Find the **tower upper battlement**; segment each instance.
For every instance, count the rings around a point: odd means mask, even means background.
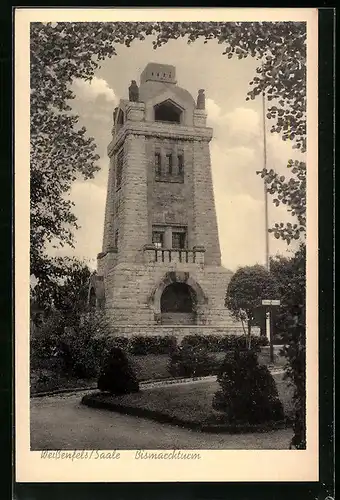
[[[176,84],[176,70],[175,66],[165,64],[155,63],[148,63],[147,65],[141,74],[140,79],[140,84],[146,83],[148,81],[162,82]]]

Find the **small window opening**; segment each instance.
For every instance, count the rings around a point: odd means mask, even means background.
[[[122,110],[121,109],[118,111],[117,124],[119,125],[123,125],[124,123],[124,114]]]
[[[178,171],[179,175],[183,175],[184,171],[184,163],[183,154],[179,154],[178,157]]]
[[[115,233],[115,238],[114,240],[115,244],[115,248],[118,248],[119,236],[119,230],[116,230]]]
[[[167,173],[170,175],[172,175],[173,171],[172,154],[168,154],[166,155],[167,169]]]
[[[185,248],[186,234],[185,232],[172,232],[172,248],[177,249],[183,249]]]
[[[164,233],[159,231],[153,231],[152,236],[152,243],[158,248],[163,248],[164,238]]]
[[[123,167],[124,157],[124,153],[123,149],[117,154],[116,161],[116,190],[120,189],[121,188],[122,178]]]
[[[161,175],[161,155],[158,151],[156,154],[155,152],[155,171],[156,175]]]

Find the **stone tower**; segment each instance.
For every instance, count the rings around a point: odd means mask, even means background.
[[[197,104],[188,91],[177,85],[175,67],[163,64],[149,63],[141,74],[139,87],[133,80],[129,88],[129,100],[121,100],[114,112],[112,139],[108,147],[108,155],[110,159],[102,252],[98,254],[97,272],[92,278],[90,290],[90,302],[104,309],[115,331],[122,335],[143,334],[175,334],[179,337],[194,333],[242,333],[242,327],[231,319],[224,305],[225,295],[231,272],[222,267],[211,172],[209,143],[212,138],[212,128],[207,128],[204,91],[200,89]]]

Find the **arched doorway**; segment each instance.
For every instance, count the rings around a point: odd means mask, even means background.
[[[180,282],[168,284],[164,290],[161,296],[160,304],[161,308],[161,324],[195,324],[196,320],[196,309],[197,299],[195,291],[186,283]]]

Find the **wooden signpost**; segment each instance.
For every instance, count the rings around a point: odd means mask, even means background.
[[[263,299],[262,301],[262,305],[265,306],[266,312],[266,335],[268,339],[270,348],[270,362],[273,363],[274,361],[273,338],[272,329],[272,319],[271,310],[270,312],[271,307],[278,306],[281,304],[280,300],[274,299]]]

